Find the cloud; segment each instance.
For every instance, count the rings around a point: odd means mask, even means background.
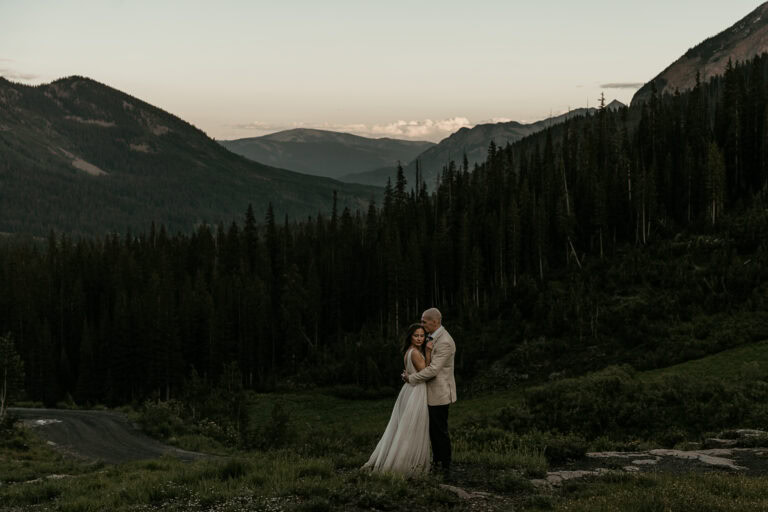
[[[617,82],[613,83],[600,84],[600,88],[613,89],[637,89],[641,88],[644,84],[644,82]]]
[[[31,81],[40,78],[39,75],[34,74],[17,72],[13,70],[0,68],[0,75],[11,81]]]
[[[426,119],[422,120],[400,120],[390,123],[369,125],[362,123],[352,123],[348,124],[296,122],[288,123],[273,123],[258,121],[233,125],[230,127],[240,130],[265,134],[285,130],[299,128],[308,128],[350,133],[357,135],[374,138],[387,137],[418,140],[441,140],[461,128],[474,126],[467,117],[454,117],[441,120]]]
[[[283,124],[266,123],[259,121],[253,121],[248,123],[237,124],[231,125],[231,127],[239,130],[260,131],[279,131],[297,127],[295,126],[290,126]]]
[[[506,123],[514,121],[522,122],[517,119],[513,119],[508,117],[493,117],[491,118],[482,120],[476,123],[473,123],[473,125],[491,124],[502,123]]]
[[[469,127],[474,126],[466,117],[454,117],[449,119],[437,120],[413,120],[409,121],[401,120],[392,123],[380,125],[373,125],[370,129],[370,134],[376,136],[385,136],[401,138],[420,139],[428,139],[443,138],[463,127]]]
[[[36,74],[28,73],[21,72],[10,67],[8,67],[8,63],[16,63],[13,59],[4,58],[0,58],[0,62],[3,67],[0,67],[0,76],[10,80],[21,81],[29,81],[38,79],[40,76]]]

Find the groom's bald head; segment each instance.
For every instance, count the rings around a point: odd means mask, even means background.
[[[438,329],[441,325],[442,320],[442,316],[440,312],[437,308],[430,308],[423,312],[421,320],[422,320],[422,324],[427,331],[431,333]]]

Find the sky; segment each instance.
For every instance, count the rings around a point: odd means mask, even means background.
[[[762,2],[739,0],[647,0],[643,2],[618,0],[461,0],[386,0],[217,0],[0,0],[0,76],[26,84],[40,84],[73,74],[86,76],[132,95],[185,119],[218,140],[251,137],[297,127],[328,129],[366,136],[438,141],[463,126],[502,121],[532,122],[576,108],[596,105],[601,94],[628,104],[634,92],[693,46],[722,31],[755,9]]]

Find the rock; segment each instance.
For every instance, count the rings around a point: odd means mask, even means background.
[[[593,471],[585,470],[548,472],[545,482],[552,486],[560,486],[564,481],[593,476],[597,476],[611,472],[612,471],[604,468],[598,468]]]
[[[458,487],[453,486],[445,484],[440,484],[440,487],[445,490],[447,490],[457,495],[459,498],[467,500],[470,499],[469,493]]]
[[[37,483],[47,480],[58,480],[72,477],[72,475],[62,474],[52,474],[46,476],[22,482],[26,484]]]
[[[668,450],[666,449],[656,449],[649,452],[651,455],[660,456],[667,456],[690,460],[697,460],[702,463],[716,467],[738,471],[748,469],[741,466],[736,465],[733,460],[724,458],[717,455],[729,455],[733,452],[729,450],[719,449],[712,450],[694,451]]]
[[[768,432],[760,430],[752,429],[737,429],[735,432],[742,438],[755,437],[768,436]]]
[[[732,439],[709,438],[705,440],[705,446],[716,447],[727,447],[736,445],[739,441]]]
[[[627,472],[639,472],[640,470],[641,469],[635,466],[626,466],[622,468],[624,469],[623,470]]]
[[[657,458],[653,458],[655,459],[640,459],[632,461],[632,464],[637,465],[656,465],[659,459]]]
[[[701,453],[706,455],[715,456],[731,456],[733,452],[733,449],[719,448],[714,448],[712,449],[700,450],[696,450],[696,453]]]
[[[759,437],[768,436],[768,432],[760,430],[752,429],[736,429],[720,432],[717,436],[717,438],[730,440],[735,439],[743,439],[753,437]]]
[[[646,452],[623,452],[610,451],[606,452],[591,452],[586,454],[587,457],[594,458],[635,458],[647,456],[649,454]]]
[[[489,493],[479,492],[474,492],[470,493],[459,487],[454,486],[446,484],[440,484],[440,487],[445,490],[449,491],[455,494],[460,498],[464,500],[470,500],[480,498],[487,499],[490,495]]]

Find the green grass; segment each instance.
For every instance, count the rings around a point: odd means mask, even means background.
[[[101,468],[102,464],[89,464],[51,450],[49,446],[28,430],[24,429],[19,429],[11,433],[6,431],[0,432],[0,480],[3,484],[28,481],[53,475],[76,475],[92,471]]]
[[[762,478],[722,473],[703,473],[677,474],[649,473],[638,475],[612,475],[585,481],[567,483],[559,493],[554,510],[560,512],[664,512],[669,511],[692,512],[762,512],[768,509],[768,483]]]
[[[208,460],[186,463],[173,459],[161,459],[128,463],[58,480],[45,480],[38,482],[0,485],[0,508],[25,510],[31,507],[42,510],[85,511],[109,510],[122,511],[150,508],[173,510],[255,510],[265,509],[270,502],[275,510],[292,509],[318,509],[323,503],[326,508],[379,509],[392,510],[406,504],[409,510],[445,510],[454,505],[457,500],[438,487],[438,481],[428,478],[407,479],[394,475],[377,475],[357,471],[337,472],[331,459],[308,459],[289,452],[250,453],[237,458],[225,460]]]
[[[287,415],[286,427],[292,432],[288,443],[279,449],[260,451],[232,450],[230,456],[189,462],[168,458],[133,462],[115,466],[95,465],[62,456],[24,429],[0,444],[0,510],[120,511],[151,510],[189,511],[282,510],[307,511],[344,510],[475,510],[480,501],[465,502],[441,487],[434,477],[405,478],[395,475],[366,473],[358,469],[370,454],[389,417],[395,399],[349,400],[322,393],[252,394],[249,400],[252,427],[268,427],[274,406],[279,403]],[[763,479],[727,474],[663,474],[617,475],[570,483],[553,491],[535,489],[528,480],[545,476],[552,443],[568,442],[566,437],[540,432],[517,434],[494,427],[492,420],[502,407],[521,404],[520,390],[460,400],[451,410],[454,458],[461,480],[457,483],[468,490],[491,493],[481,504],[485,510],[568,511],[747,511],[768,510],[768,483]],[[764,343],[708,357],[742,363],[767,347]],[[180,437],[176,442],[203,447],[212,445],[199,436]],[[690,369],[701,360],[677,366]],[[53,475],[69,475],[64,479],[44,478]]]
[[[431,477],[411,478],[362,472],[358,469],[370,455],[389,418],[395,398],[376,400],[349,400],[322,393],[289,393],[285,394],[254,394],[250,398],[252,428],[263,428],[271,421],[273,407],[279,403],[288,416],[287,428],[291,431],[290,443],[280,449],[264,451],[232,451],[232,456],[186,463],[169,458],[135,462],[112,466],[87,464],[60,455],[25,429],[18,433],[27,448],[0,450],[0,508],[78,511],[112,510],[116,511],[155,508],[166,510],[241,510],[260,509],[315,510],[360,509],[401,510],[466,510],[467,506]],[[466,443],[458,434],[454,446],[455,462],[471,469],[478,486],[499,494],[501,502],[530,492],[527,478],[544,474],[548,466],[541,450],[512,443],[502,439],[487,443]],[[498,408],[519,399],[516,393],[508,393],[461,401],[451,408],[451,425],[458,430],[482,421]],[[180,436],[175,443],[186,448],[204,448],[207,442],[199,436]],[[44,478],[55,474],[72,475],[61,480]],[[39,482],[23,483],[41,477]]]
[[[670,375],[683,375],[695,377],[718,377],[732,379],[758,371],[768,372],[768,340],[723,351],[716,354],[660,369],[643,372],[642,377],[649,380]]]
[[[279,403],[290,416],[292,424],[300,431],[333,430],[346,431],[360,435],[380,435],[386,426],[396,398],[396,391],[391,398],[375,400],[349,400],[332,396],[327,393],[301,393],[271,394],[253,394],[251,398],[251,425],[257,428],[262,427],[269,422],[273,407]],[[458,424],[491,416],[504,406],[519,404],[522,400],[521,391],[505,391],[490,395],[466,399],[460,398],[450,409],[450,424]]]

